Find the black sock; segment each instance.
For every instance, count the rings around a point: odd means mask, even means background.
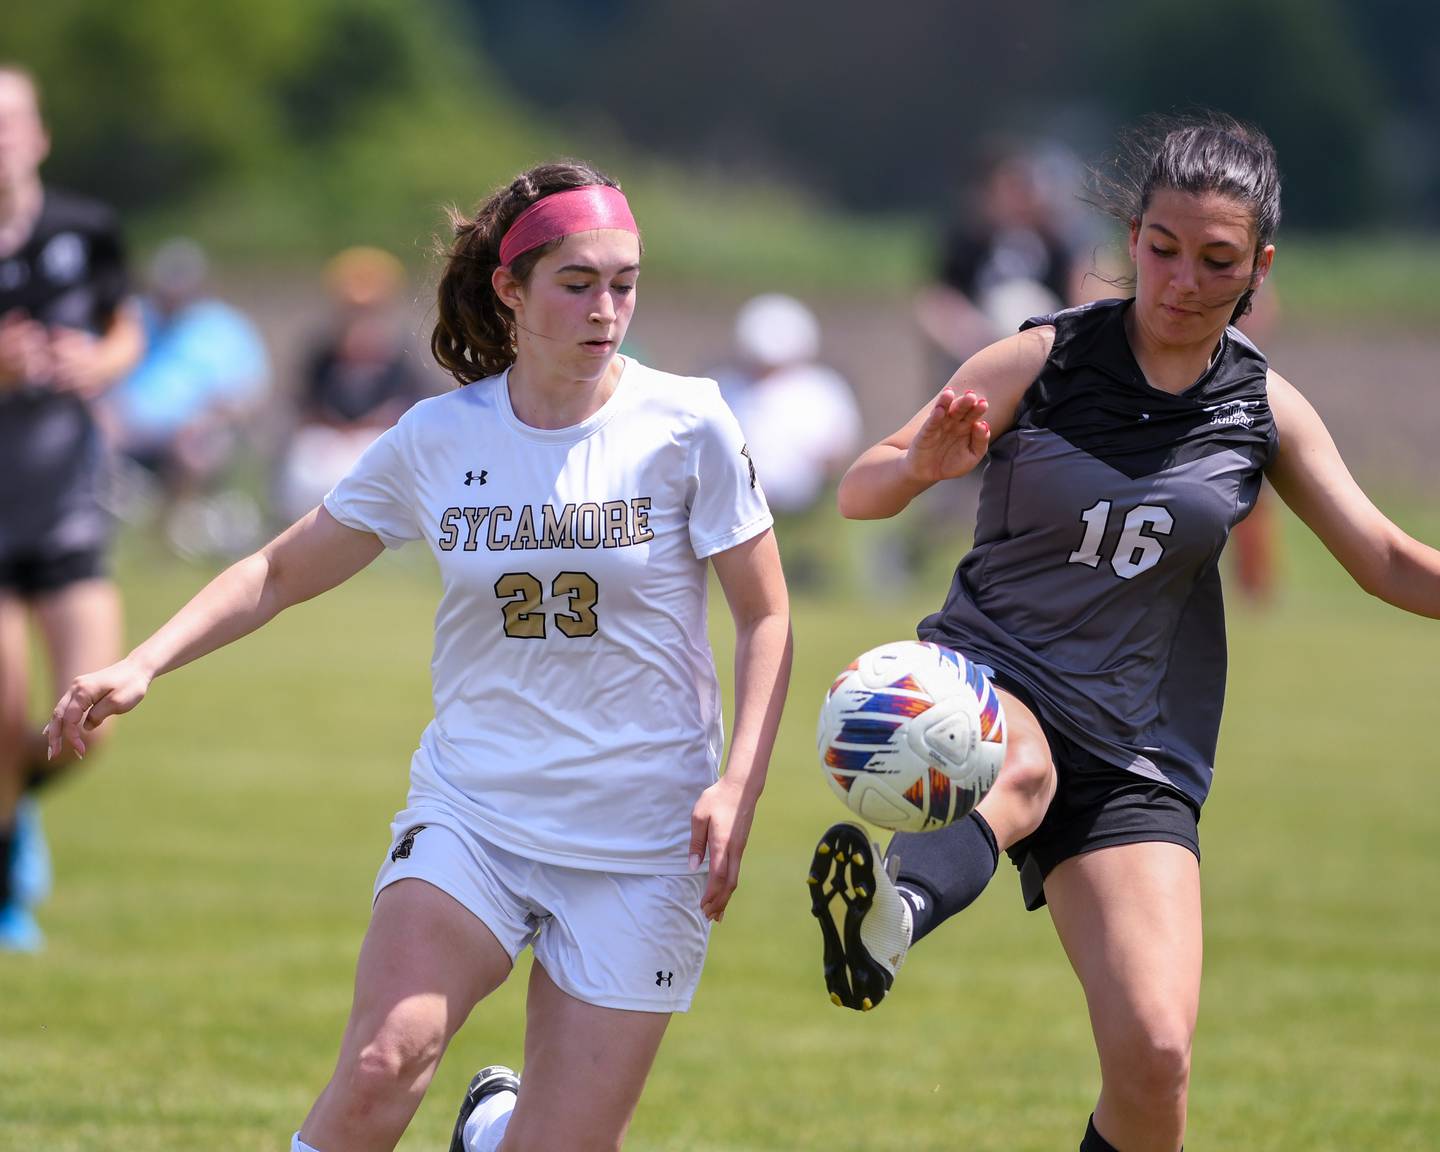
[[[13,861],[15,828],[13,823],[0,826],[0,910],[8,905],[11,898],[11,881]]]
[[[993,832],[979,812],[971,812],[967,817],[943,829],[924,833],[896,833],[887,849],[887,856],[898,855],[900,863],[897,886],[911,908],[913,921],[912,943],[923,937],[945,920],[967,907],[979,896],[995,873],[1000,852]]]
[[[1079,1152],[1117,1152],[1119,1151],[1099,1134],[1094,1125],[1094,1118],[1092,1114],[1088,1123],[1085,1135],[1079,1148]]]

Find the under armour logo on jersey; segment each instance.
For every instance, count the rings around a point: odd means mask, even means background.
[[[483,486],[487,481],[488,471],[483,469],[477,474],[471,471],[467,470],[464,482],[465,486],[470,486],[473,481]]]
[[[746,459],[749,469],[750,484],[753,490],[757,484],[757,478],[755,466],[747,445],[742,445],[741,454]]]
[[[401,859],[408,859],[411,854],[416,836],[428,826],[421,824],[412,828],[407,831],[391,853],[390,858],[393,863]]]
[[[657,987],[664,986],[668,987],[673,986],[673,971],[662,971],[656,970],[656,976],[655,983]]]

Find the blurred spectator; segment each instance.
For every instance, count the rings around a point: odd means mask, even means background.
[[[1083,262],[1076,258],[1072,219],[1067,207],[1080,183],[1058,156],[1009,144],[994,150],[985,165],[980,184],[967,195],[959,218],[951,223],[942,242],[936,280],[918,295],[915,307],[917,321],[939,356],[944,377],[981,347],[1015,331],[1024,320],[1082,300],[1085,282]]]
[[[353,247],[342,252],[328,263],[325,276],[334,316],[307,363],[297,396],[297,425],[280,466],[276,484],[276,508],[286,520],[296,519],[315,506],[381,432],[395,423],[404,411],[429,392],[426,379],[406,344],[400,307],[407,281],[403,265],[390,253],[371,247]]]
[[[164,502],[167,537],[180,554],[237,553],[252,547],[261,526],[253,501],[239,492],[222,492],[238,447],[268,396],[269,366],[264,345],[253,323],[238,310],[207,293],[208,263],[202,250],[190,240],[176,239],[161,245],[148,267],[148,295],[142,302],[148,350],[140,365],[105,398],[104,409],[110,433],[124,460],[132,461],[157,483]],[[132,474],[123,491],[132,495],[145,490]]]
[[[143,338],[128,286],[121,235],[113,212],[105,205],[42,184],[39,170],[50,149],[36,83],[25,69],[0,64],[0,459],[5,467],[0,489],[0,949],[38,949],[42,938],[31,909],[48,890],[50,874],[32,791],[74,763],[70,752],[51,762],[29,716],[31,654],[29,628],[34,623],[44,647],[54,688],[62,691],[83,669],[108,664],[120,654],[122,605],[107,572],[111,525],[100,498],[107,471],[104,442],[93,414],[94,400],[137,362]]]
[[[1095,225],[1079,197],[1083,184],[1083,167],[1074,155],[1059,145],[1009,140],[988,145],[977,184],[962,194],[957,215],[949,222],[942,239],[933,281],[918,292],[913,312],[929,347],[929,372],[914,402],[917,408],[935,395],[960,364],[982,348],[1017,331],[1025,320],[1093,299],[1118,295],[1110,277],[1088,275],[1092,261],[1080,256],[1087,246],[1081,241]],[[914,571],[933,547],[933,537],[968,531],[973,524],[980,470],[964,483],[924,493],[919,504],[925,513],[902,530],[889,564],[896,577]]]
[[[861,420],[854,394],[842,375],[820,362],[820,326],[813,312],[801,301],[785,295],[769,294],[752,298],[739,309],[734,328],[735,363],[715,374],[746,435],[749,451],[776,522],[776,534],[791,584],[798,587],[825,583],[841,559],[824,541],[835,534],[824,526],[824,510],[834,484],[860,446]]]

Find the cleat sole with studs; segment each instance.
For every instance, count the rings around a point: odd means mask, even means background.
[[[866,830],[852,823],[840,823],[829,828],[817,844],[807,880],[811,898],[811,909],[820,926],[823,940],[824,979],[833,1003],[859,1011],[869,1011],[883,999],[893,981],[891,975],[871,958],[860,939],[860,925],[872,906],[875,887],[875,872]]]

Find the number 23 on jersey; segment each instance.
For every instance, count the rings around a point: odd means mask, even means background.
[[[496,596],[502,600],[503,627],[506,637],[524,639],[544,639],[547,634],[547,614],[543,608],[544,586],[539,578],[530,573],[512,572],[501,575],[495,585]],[[563,607],[553,608],[550,614],[555,626],[564,636],[572,638],[594,635],[598,629],[598,617],[595,610],[599,593],[597,582],[585,572],[560,572],[552,581],[550,591],[552,601],[563,602]]]

